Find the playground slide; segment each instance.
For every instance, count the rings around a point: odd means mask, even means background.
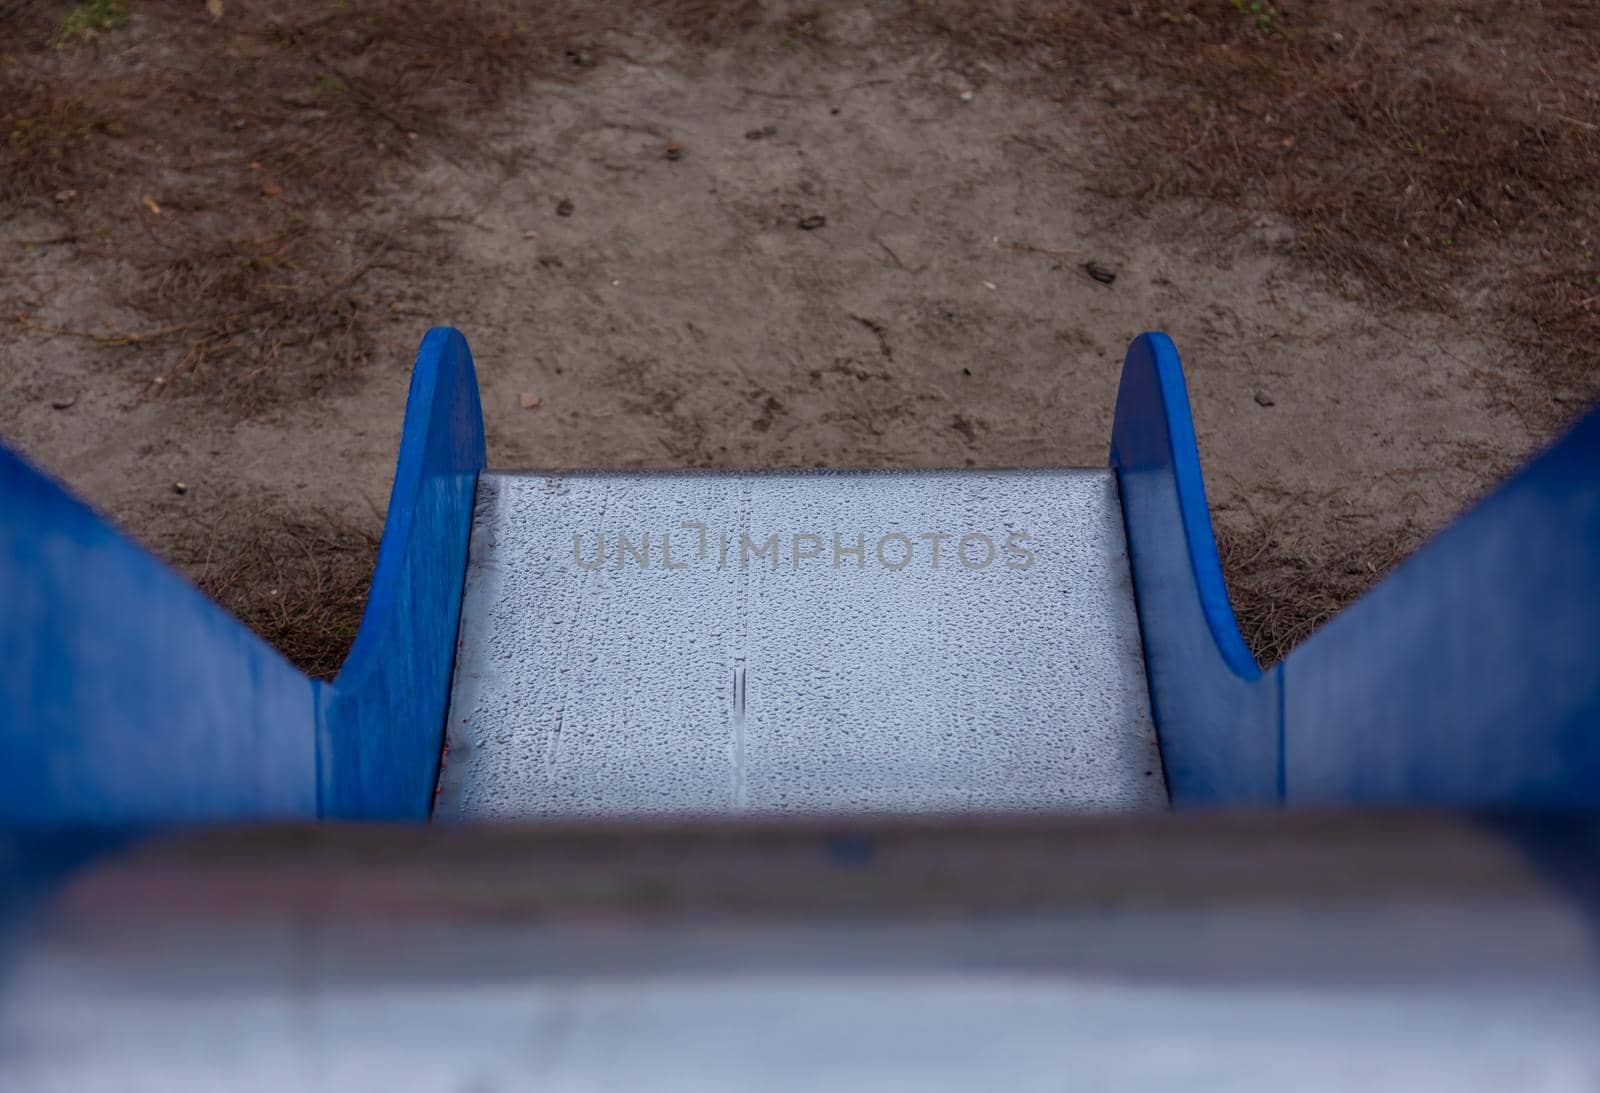
[[[1141,335],[1124,363],[1108,468],[1072,471],[762,474],[555,475],[487,472],[472,358],[460,333],[440,328],[424,338],[413,377],[391,503],[366,613],[348,661],[331,684],[304,679],[254,636],[13,452],[0,458],[0,820],[13,827],[312,818],[428,819],[438,790],[439,818],[789,812],[1083,811],[1301,803],[1576,808],[1600,802],[1600,415],[1594,412],[1279,664],[1262,673],[1238,636],[1216,558],[1180,363],[1164,335]]]
[[[472,360],[458,332],[432,330],[418,354],[373,588],[351,656],[332,682],[313,681],[17,454],[0,455],[0,1089],[1060,1089],[1592,1089],[1600,1079],[1600,826],[1600,410],[1591,414],[1284,660],[1262,672],[1237,633],[1216,556],[1181,369],[1166,337],[1142,335],[1128,351],[1106,468],[1038,471],[584,474],[488,471]]]

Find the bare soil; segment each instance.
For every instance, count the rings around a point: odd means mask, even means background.
[[[700,3],[611,6],[362,2],[65,4],[0,2],[0,433],[185,571],[311,672],[335,670],[356,625],[379,532],[415,343],[430,324],[457,325],[474,346],[495,466],[1035,466],[1103,463],[1122,351],[1139,330],[1166,329],[1183,352],[1229,584],[1247,636],[1262,660],[1274,660],[1556,431],[1598,393],[1600,18],[1586,3],[1355,2],[1289,10],[1216,2],[983,6],[884,3],[862,10]]]

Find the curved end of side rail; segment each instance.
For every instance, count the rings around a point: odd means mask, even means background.
[[[1242,804],[1274,802],[1281,796],[1280,676],[1276,669],[1262,673],[1240,634],[1226,590],[1210,519],[1185,381],[1177,351],[1166,334],[1145,332],[1132,342],[1124,363],[1113,425],[1110,464],[1117,474],[1152,704],[1170,792],[1175,804]]]
[[[1129,348],[1118,399],[1111,456],[1119,482],[1153,711],[1174,804],[1386,805],[1533,810],[1600,808],[1600,408],[1592,412],[1269,670],[1261,672],[1241,639],[1228,600],[1212,535],[1181,365],[1169,339],[1146,333]]]
[[[411,380],[393,487],[366,610],[349,656],[333,682],[321,688],[318,724],[320,814],[329,818],[425,819],[429,813],[441,750],[452,673],[477,478],[486,461],[484,430],[474,366],[465,337],[451,327],[431,329],[422,341]]]

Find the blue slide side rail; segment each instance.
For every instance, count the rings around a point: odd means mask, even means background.
[[[333,818],[425,819],[430,812],[447,714],[477,480],[487,458],[476,374],[466,340],[456,329],[437,328],[425,335],[411,383],[394,484],[368,602],[352,650],[333,683],[320,690],[319,735],[321,815]]]
[[[1182,368],[1171,340],[1161,333],[1146,333],[1134,340],[1126,357],[1114,416],[1110,462],[1117,473],[1152,702],[1169,789],[1175,804],[1200,803],[1264,804],[1281,799],[1278,728],[1283,683],[1277,670],[1261,673],[1237,628],[1215,546]]]
[[[1119,478],[1153,709],[1175,804],[1372,804],[1573,809],[1600,807],[1600,410],[1591,411],[1566,434],[1271,669],[1260,671],[1239,637],[1216,555],[1183,376],[1176,351],[1164,334],[1145,334],[1134,342],[1125,361],[1110,458]]]
[[[444,725],[476,478],[484,463],[484,439],[474,371],[465,340],[453,329],[436,329],[424,337],[413,373],[395,481],[367,610],[350,656],[332,685],[308,679],[226,612],[19,456],[0,445],[0,759],[0,826],[20,827],[315,817],[419,819],[427,816]]]

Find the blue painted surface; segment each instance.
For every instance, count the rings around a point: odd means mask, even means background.
[[[245,627],[19,456],[0,446],[0,771],[0,827],[314,817],[424,819],[437,770],[476,477],[484,462],[483,430],[471,358],[461,334],[441,328],[425,336],[413,375],[396,477],[368,606],[350,658],[331,686],[306,679]]]
[[[316,812],[314,686],[257,637],[163,564],[125,538],[93,511],[12,452],[0,448],[0,700],[0,823],[9,826],[120,822],[135,819],[186,821],[251,817],[308,817]]]
[[[1155,720],[1175,804],[1375,804],[1564,809],[1600,807],[1600,409],[1596,411],[1272,669],[1260,673],[1238,636],[1217,561],[1181,368],[1168,338],[1147,333],[1130,348],[1119,393],[1111,459],[1118,472]]]
[[[1600,806],[1600,415],[1593,410],[1548,450],[1411,556],[1369,594],[1330,622],[1286,658],[1286,792],[1289,802],[1451,804],[1592,808]]]
[[[474,366],[464,336],[451,328],[438,328],[425,335],[413,374],[396,473],[369,600],[351,654],[332,684],[322,690],[319,717],[321,814],[331,818],[424,819],[429,815],[443,739],[477,478],[487,456]]]
[[[1173,343],[1163,334],[1147,332],[1133,342],[1125,360],[1113,425],[1110,463],[1117,472],[1155,720],[1170,794],[1175,805],[1219,803],[1258,804],[1280,798],[1278,725],[1282,683],[1277,671],[1262,674],[1239,634],[1216,553],[1183,374]]]

